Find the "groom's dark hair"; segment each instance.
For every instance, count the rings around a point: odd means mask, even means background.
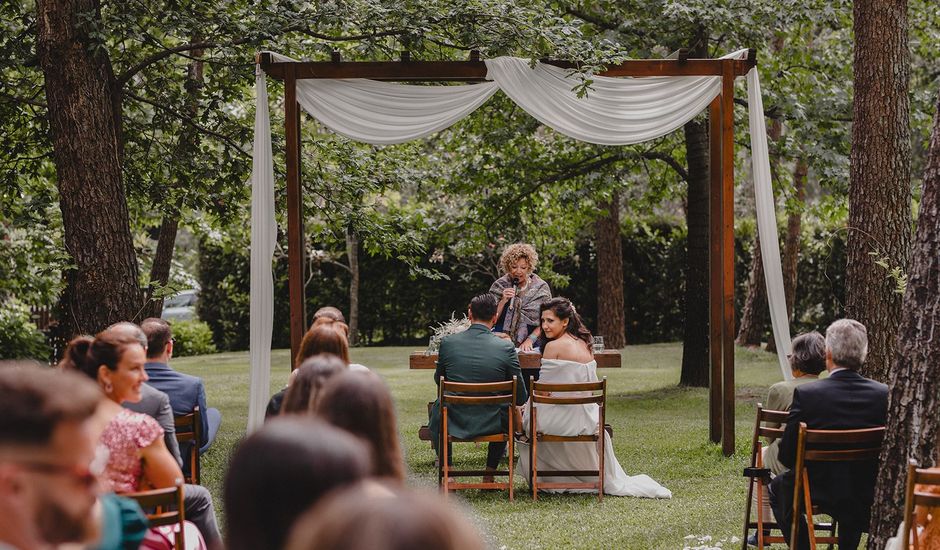
[[[497,302],[495,297],[489,293],[485,293],[472,298],[469,306],[471,315],[475,321],[490,321],[495,317],[497,310]]]

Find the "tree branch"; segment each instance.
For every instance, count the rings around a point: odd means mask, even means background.
[[[162,51],[152,54],[126,70],[116,77],[116,87],[121,88],[135,75],[147,67],[171,56],[180,53],[198,49],[206,49],[224,46],[235,46],[250,43],[261,39],[258,37],[244,37],[246,38],[237,39],[227,43],[222,43],[215,41],[207,41],[183,44],[175,47],[166,48]]]
[[[34,100],[20,97],[9,94],[5,92],[0,91],[0,97],[8,98],[12,102],[26,104],[44,109],[48,108],[46,104],[39,101]]]
[[[249,157],[252,155],[244,150],[228,136],[204,127],[194,122],[190,117],[178,112],[171,108],[135,94],[131,92],[124,92],[124,94],[133,99],[152,106],[174,116],[183,122],[189,125],[201,133],[215,137],[240,154],[245,157]]]
[[[689,179],[688,173],[684,167],[673,157],[669,154],[656,151],[647,151],[640,154],[643,158],[651,160],[659,160],[664,162],[676,171],[677,173],[683,180],[688,181]]]

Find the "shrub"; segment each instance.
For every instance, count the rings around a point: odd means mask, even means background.
[[[31,321],[28,307],[14,298],[9,298],[0,303],[0,359],[20,359],[29,358],[48,362],[51,352],[44,335]]]
[[[171,322],[171,327],[173,338],[173,355],[179,357],[217,353],[217,350],[213,342],[213,336],[209,325],[204,322],[195,320],[180,320]]]

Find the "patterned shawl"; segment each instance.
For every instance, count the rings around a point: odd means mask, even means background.
[[[524,290],[517,294],[514,306],[511,310],[507,312],[506,333],[512,337],[514,343],[517,347],[530,333],[529,327],[539,326],[540,320],[540,305],[552,297],[549,285],[537,275],[530,273],[528,284]],[[497,300],[501,299],[504,290],[513,287],[511,278],[508,274],[499,278],[494,282],[489,291],[496,296]]]

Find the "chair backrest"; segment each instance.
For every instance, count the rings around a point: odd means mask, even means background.
[[[797,451],[797,464],[810,462],[855,461],[873,461],[878,459],[885,431],[884,426],[861,429],[837,430],[824,430],[808,429],[805,423],[800,422]]]
[[[201,437],[201,410],[197,404],[192,413],[174,418],[176,437],[180,447],[184,464],[188,462],[190,475],[187,481],[196,484],[200,484],[201,476],[201,469],[199,452]]]
[[[177,479],[173,487],[121,494],[122,496],[136,500],[146,514],[151,526],[156,527],[170,525],[179,525],[175,532],[175,549],[185,549],[185,526],[184,497],[183,480]]]
[[[904,525],[902,543],[902,548],[907,550],[911,541],[915,550],[918,546],[916,533],[911,539],[912,531],[915,527],[913,514],[915,506],[932,507],[940,507],[940,495],[936,492],[926,492],[922,490],[917,490],[917,486],[931,485],[940,487],[940,469],[919,469],[916,460],[910,459],[908,465],[908,473],[906,489],[904,516]],[[940,521],[939,518],[932,521]]]
[[[480,405],[515,404],[517,377],[513,376],[512,380],[508,381],[485,383],[472,383],[450,382],[441,377],[439,387],[439,399],[443,407],[449,404],[474,405]]]
[[[775,410],[764,408],[761,403],[757,403],[757,415],[755,432],[757,437],[782,438],[786,421],[789,415],[788,411]],[[774,428],[766,424],[773,424],[778,425]]]
[[[606,378],[595,382],[573,383],[545,383],[534,381],[534,378],[530,378],[531,402],[537,404],[573,405],[584,404],[597,404],[603,406],[606,400]],[[576,393],[581,395],[570,396],[557,395]]]

